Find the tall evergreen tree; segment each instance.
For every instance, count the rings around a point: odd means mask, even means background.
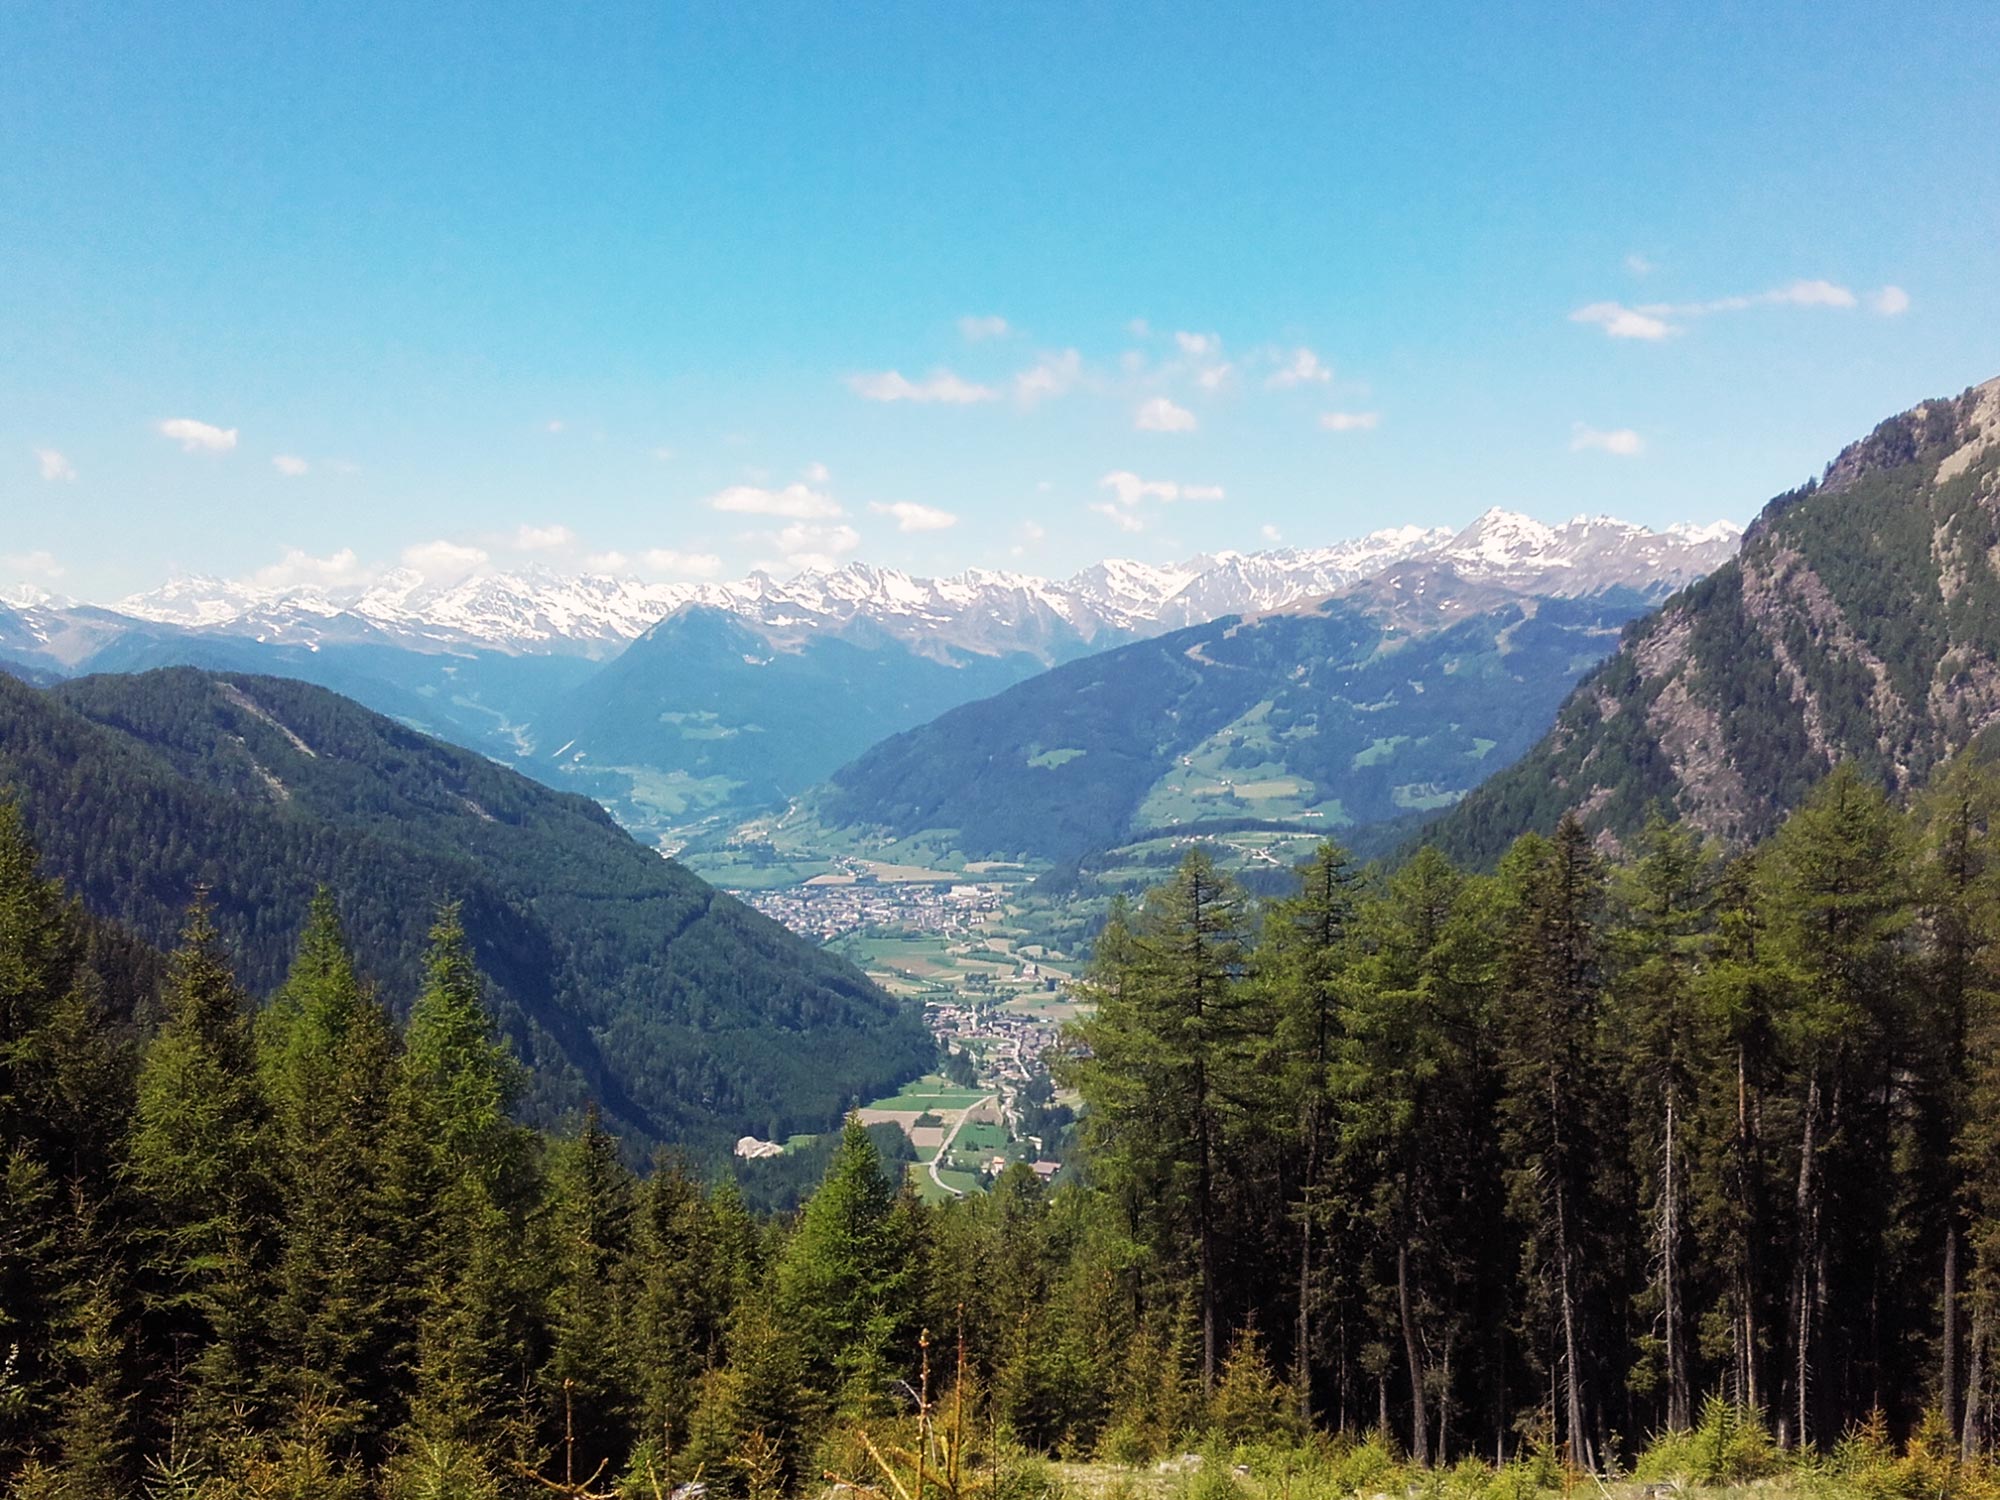
[[[1245,968],[1245,914],[1240,890],[1200,848],[1189,851],[1172,882],[1151,892],[1131,929],[1117,934],[1097,992],[1097,1014],[1076,1029],[1088,1056],[1073,1072],[1087,1105],[1086,1130],[1097,1160],[1144,1218],[1163,1266],[1182,1259],[1178,1245],[1190,1247],[1200,1337],[1203,1389],[1213,1389],[1220,1351],[1217,1262],[1222,1223],[1218,1176],[1227,1124],[1248,1102],[1251,1053],[1242,978]]]
[[[262,1314],[276,1217],[265,1107],[257,1076],[249,998],[236,983],[205,898],[191,909],[169,972],[162,1028],[144,1055],[128,1162],[128,1180],[144,1206],[141,1246],[149,1339],[172,1359],[184,1400],[175,1417],[184,1444],[210,1451],[231,1432],[236,1411],[259,1401],[269,1347]]]
[[[407,1370],[407,1331],[396,1300],[396,1278],[407,1253],[399,1238],[409,1219],[396,1188],[403,1176],[394,1163],[393,1092],[396,1073],[395,1036],[386,1013],[357,977],[329,894],[316,896],[288,983],[260,1019],[259,1072],[271,1111],[282,1232],[270,1315],[275,1363],[301,1421],[310,1415],[314,1434],[344,1435],[374,1449],[399,1418],[406,1395],[394,1373]]]
[[[1791,1283],[1786,1304],[1790,1354],[1780,1429],[1799,1444],[1831,1437],[1838,1430],[1844,1395],[1856,1417],[1875,1403],[1862,1391],[1832,1379],[1835,1357],[1879,1359],[1879,1321],[1834,1319],[1839,1277],[1876,1281],[1885,1244],[1855,1221],[1856,1208],[1882,1228],[1880,1206],[1901,1188],[1891,1155],[1898,1072],[1910,980],[1905,943],[1912,919],[1910,873],[1903,827],[1881,793],[1845,763],[1827,777],[1774,839],[1764,870],[1773,950],[1784,993],[1778,1022],[1796,1079],[1797,1155]]]
[[[1698,1041],[1694,987],[1706,946],[1709,869],[1695,831],[1654,812],[1638,842],[1637,857],[1617,879],[1612,1014],[1631,1121],[1632,1165],[1647,1226],[1648,1288],[1641,1299],[1642,1359],[1630,1382],[1637,1390],[1660,1389],[1658,1419],[1672,1432],[1691,1428],[1696,1384],[1691,1307],[1692,1209]]]
[[[1316,1310],[1321,1297],[1319,1261],[1332,1216],[1327,1198],[1329,1159],[1338,1153],[1329,1137],[1334,1124],[1330,1100],[1332,1076],[1344,1028],[1357,878],[1345,850],[1327,840],[1296,871],[1297,893],[1276,905],[1269,918],[1260,963],[1274,996],[1277,1024],[1271,1029],[1270,1044],[1276,1055],[1271,1069],[1282,1081],[1282,1096],[1292,1115],[1287,1133],[1299,1159],[1296,1217],[1298,1234],[1294,1384],[1301,1419],[1311,1421]]]
[[[1505,875],[1514,891],[1503,971],[1506,1092],[1502,1115],[1514,1213],[1525,1234],[1524,1287],[1538,1327],[1535,1346],[1544,1350],[1559,1435],[1584,1466],[1597,1467],[1604,1428],[1600,1382],[1609,1334],[1604,1281],[1616,1256],[1604,1240],[1615,1210],[1607,1170],[1621,1142],[1608,1117],[1609,1088],[1601,1040],[1604,872],[1579,820],[1566,816],[1549,841],[1526,836],[1511,853]]]

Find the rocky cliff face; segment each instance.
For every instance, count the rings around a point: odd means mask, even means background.
[[[1438,823],[1430,835],[1459,856],[1490,861],[1520,830],[1551,827],[1564,810],[1576,809],[1610,841],[1627,835],[1661,804],[1721,841],[1738,844],[1764,836],[1832,765],[1849,758],[1894,790],[1908,790],[2000,717],[2000,379],[1893,417],[1836,457],[1819,482],[1772,501],[1748,531],[1737,559],[1627,628],[1620,651],[1576,688],[1544,741]]]

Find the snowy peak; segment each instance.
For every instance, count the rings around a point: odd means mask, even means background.
[[[730,613],[782,650],[815,633],[886,635],[938,659],[1026,652],[1046,662],[1231,614],[1264,612],[1318,602],[1413,568],[1530,594],[1583,595],[1619,585],[1662,596],[1703,575],[1732,555],[1741,531],[1729,523],[1675,525],[1658,532],[1607,517],[1581,517],[1553,526],[1496,507],[1459,531],[1407,524],[1321,547],[1219,552],[1170,565],[1109,558],[1060,581],[980,567],[939,579],[859,562],[780,580],[761,572],[735,582],[655,583],[604,574],[564,574],[542,567],[435,581],[404,567],[357,586],[274,586],[190,574],[116,606],[124,615],[181,628],[305,645],[383,639],[421,650],[489,649],[515,653],[610,656],[676,612],[697,607]]]

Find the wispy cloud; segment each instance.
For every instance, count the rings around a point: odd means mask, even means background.
[[[962,337],[969,342],[979,342],[1006,337],[1011,331],[1006,318],[996,315],[966,315],[958,319],[958,328]]]
[[[1663,302],[1629,305],[1614,301],[1595,302],[1579,308],[1569,315],[1572,322],[1598,326],[1611,338],[1659,341],[1684,331],[1686,324],[1703,318],[1762,307],[1786,307],[1846,310],[1857,308],[1863,300],[1849,287],[1822,279],[1800,279],[1760,293],[1678,303]],[[1869,295],[1866,305],[1880,315],[1894,316],[1909,308],[1909,296],[1898,287],[1886,286]]]
[[[271,466],[281,475],[287,477],[300,477],[308,474],[310,465],[304,458],[287,454],[280,454],[273,457]]]
[[[1624,267],[1631,274],[1637,277],[1648,276],[1658,269],[1657,264],[1645,255],[1636,251],[1627,254],[1623,260]]]
[[[1317,425],[1323,430],[1341,433],[1373,430],[1380,425],[1380,413],[1375,411],[1331,411],[1320,414]]]
[[[997,400],[1000,393],[993,388],[968,381],[946,369],[941,369],[918,381],[913,381],[895,370],[849,376],[846,383],[852,391],[864,399],[879,402],[905,401],[922,404],[966,405]]]
[[[61,578],[66,570],[54,555],[46,550],[39,549],[28,552],[0,555],[0,567],[18,576],[38,576],[52,580]]]
[[[1579,422],[1573,425],[1569,447],[1572,452],[1597,451],[1624,457],[1637,456],[1645,450],[1644,439],[1635,430],[1628,428],[1601,430]]]
[[[1076,389],[1082,381],[1084,373],[1082,356],[1078,350],[1069,348],[1058,352],[1044,352],[1032,366],[1016,375],[1014,382],[1015,397],[1024,405],[1033,406],[1044,400],[1061,397]]]
[[[576,540],[574,532],[566,525],[535,526],[524,524],[517,528],[509,543],[513,550],[523,552],[537,552],[558,551],[572,546]]]
[[[829,482],[831,475],[828,466],[822,462],[815,461],[806,465],[802,472],[802,476],[805,481],[812,484],[823,484]]]
[[[1180,433],[1196,431],[1198,424],[1195,414],[1164,396],[1152,398],[1142,403],[1135,412],[1134,425],[1137,430],[1162,433]]]
[[[1894,285],[1887,285],[1870,294],[1869,303],[1871,310],[1882,316],[1899,316],[1911,307],[1911,297],[1902,287]]]
[[[469,577],[490,562],[489,554],[481,548],[440,539],[410,546],[401,553],[402,562],[434,583],[451,583]]]
[[[1263,540],[1274,544],[1282,541],[1282,534],[1279,528],[1274,524],[1266,523],[1260,527],[1260,534]]]
[[[60,451],[50,448],[35,448],[34,452],[41,480],[52,482],[75,482],[78,473],[69,459]]]
[[[261,588],[283,589],[307,586],[331,587],[352,586],[367,582],[371,575],[352,548],[341,549],[323,557],[315,556],[298,547],[285,547],[278,561],[255,571],[247,581]],[[431,569],[419,569],[429,576]]]
[[[1586,305],[1570,314],[1570,321],[1601,326],[1608,337],[1652,341],[1664,339],[1681,330],[1671,326],[1660,316],[1614,302],[1600,302]]]
[[[859,533],[849,525],[818,525],[799,523],[762,536],[762,540],[778,553],[786,566],[796,570],[826,571],[838,567],[841,558],[857,549],[860,543]]]
[[[645,551],[639,561],[647,572],[657,575],[681,578],[712,578],[720,575],[723,569],[722,559],[714,554],[685,552],[673,549],[658,548]]]
[[[957,525],[958,517],[955,513],[913,502],[898,501],[894,502],[871,502],[868,507],[870,512],[894,518],[899,532],[910,533],[944,530]]]
[[[238,443],[238,429],[232,428],[224,429],[208,423],[189,418],[165,419],[157,424],[157,430],[164,436],[180,444],[184,452],[192,453],[209,452],[217,453],[233,450]]]
[[[750,485],[731,486],[709,497],[706,503],[713,510],[726,513],[767,516],[799,520],[830,519],[845,514],[840,504],[829,496],[802,483],[794,483],[781,489],[773,489]]]
[[[1212,333],[1200,333],[1188,331],[1177,331],[1174,335],[1175,342],[1182,353],[1192,358],[1201,358],[1218,354],[1222,346],[1219,336]]]
[[[1266,379],[1267,388],[1284,389],[1312,383],[1325,383],[1330,381],[1332,372],[1311,348],[1299,347],[1284,356],[1279,368]]]
[[[1110,492],[1109,500],[1090,503],[1088,510],[1103,516],[1128,533],[1144,531],[1147,523],[1141,511],[1148,502],[1160,503],[1219,501],[1226,497],[1224,488],[1212,485],[1190,485],[1168,480],[1147,480],[1131,471],[1109,472],[1100,479],[1098,488]]]

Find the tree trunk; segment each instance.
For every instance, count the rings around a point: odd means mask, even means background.
[[[1961,1438],[1961,1455],[1969,1463],[1981,1454],[1984,1443],[1983,1419],[1984,1393],[1984,1358],[1987,1339],[1986,1308],[1982,1302],[1976,1306],[1971,1330],[1968,1368]]]
[[[1958,1377],[1960,1358],[1958,1334],[1959,1316],[1959,1238],[1956,1218],[1957,1206],[1955,1201],[1947,1207],[1943,1273],[1940,1401],[1943,1420],[1947,1430],[1958,1430],[1960,1423]]]
[[[1665,1140],[1660,1234],[1668,1392],[1668,1428],[1674,1432],[1690,1429],[1690,1387],[1682,1327],[1679,1250],[1681,1230],[1679,1208],[1680,1181],[1677,1168],[1676,1097],[1671,1080],[1667,1089],[1664,1126]]]
[[[1422,1353],[1415,1320],[1409,1274],[1407,1236],[1397,1251],[1397,1279],[1399,1308],[1411,1394],[1411,1451],[1414,1462],[1420,1467],[1428,1465],[1430,1458],[1427,1424],[1427,1398],[1425,1390]]]
[[[1573,1261],[1570,1244],[1567,1183],[1563,1178],[1558,1079],[1552,1066],[1549,1079],[1550,1103],[1555,1162],[1554,1209],[1556,1236],[1555,1258],[1564,1351],[1562,1380],[1571,1455],[1585,1467],[1595,1470],[1594,1455],[1585,1420],[1586,1401],[1583,1377],[1578,1310],[1573,1282]]]
[[[1212,1205],[1212,1153],[1207,1117],[1205,1079],[1198,1087],[1198,1170],[1197,1203],[1199,1254],[1199,1297],[1202,1332],[1202,1375],[1204,1395],[1213,1396],[1217,1361],[1217,1339],[1215,1293],[1214,1232]]]
[[[1305,1175],[1301,1200],[1301,1227],[1297,1298],[1296,1359],[1295,1378],[1300,1419],[1310,1428],[1313,1418],[1311,1384],[1313,1347],[1311,1309],[1314,1188],[1318,1167],[1318,1113],[1316,1102],[1309,1100],[1307,1106]]]
[[[1800,1165],[1796,1200],[1798,1239],[1791,1297],[1794,1344],[1794,1366],[1792,1374],[1793,1418],[1796,1424],[1792,1442],[1803,1447],[1811,1438],[1809,1386],[1814,1333],[1815,1275],[1819,1260],[1817,1133],[1820,1093],[1817,1068],[1810,1076],[1804,1113]]]
[[[1757,1341],[1755,1244],[1761,1226],[1757,1223],[1754,1167],[1755,1159],[1752,1116],[1749,1107],[1747,1051],[1740,1043],[1737,1050],[1737,1148],[1741,1217],[1745,1227],[1737,1267],[1737,1292],[1739,1303],[1739,1399],[1747,1410],[1762,1410]]]

